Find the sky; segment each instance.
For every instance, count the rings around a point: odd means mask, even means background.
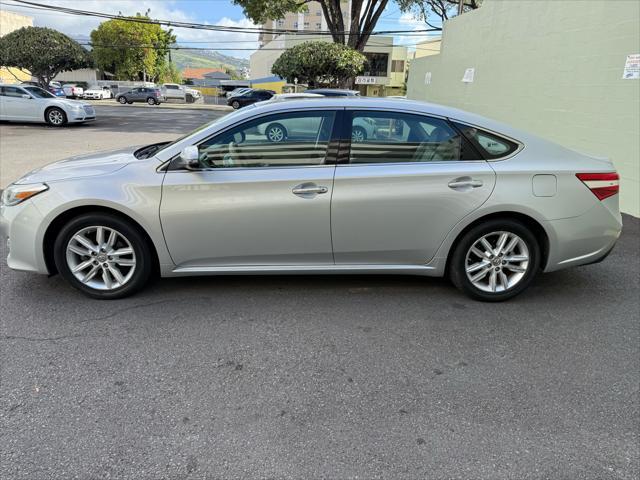
[[[240,7],[236,6],[229,0],[33,0],[41,3],[113,14],[133,15],[137,12],[143,13],[149,8],[151,18],[241,27],[255,27],[251,20],[245,17]],[[258,49],[258,34],[246,33],[216,32],[183,28],[174,28],[178,43],[200,48],[211,48],[219,50],[223,53],[241,58],[248,58],[252,52],[248,50],[233,50],[233,48]],[[86,37],[105,19],[90,17],[83,17],[56,12],[31,9],[19,6],[10,0],[1,0],[0,8],[25,14],[34,17],[34,25],[54,28],[74,38]],[[395,2],[390,2],[377,25],[377,30],[402,29],[412,30],[425,27],[424,23],[417,21],[407,14],[402,14]],[[394,42],[398,44],[415,44],[427,37],[397,37]]]

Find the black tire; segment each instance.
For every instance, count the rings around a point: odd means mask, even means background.
[[[117,299],[131,295],[146,285],[152,272],[152,254],[143,234],[138,227],[115,215],[99,212],[80,215],[72,219],[61,229],[54,243],[54,260],[58,272],[74,287],[90,297],[97,299]],[[90,286],[82,282],[74,276],[67,262],[67,246],[74,235],[85,227],[100,226],[114,229],[123,234],[130,243],[135,255],[135,269],[129,280],[120,287],[109,290],[101,290]]]
[[[45,120],[49,126],[60,127],[64,126],[68,122],[67,117],[65,112],[61,109],[57,107],[51,107],[45,111]]]
[[[481,301],[494,302],[505,301],[519,294],[529,286],[540,268],[541,260],[541,251],[540,246],[535,236],[527,226],[516,220],[506,218],[502,220],[498,218],[486,221],[472,228],[459,239],[452,254],[448,267],[450,277],[455,286],[472,298]],[[476,241],[494,232],[505,232],[517,235],[524,243],[528,251],[528,263],[522,275],[514,285],[500,291],[493,292],[483,290],[474,285],[467,275],[467,254]],[[489,268],[489,276],[492,270],[502,272],[502,264]],[[504,271],[510,275],[514,273],[505,266]],[[491,260],[485,262],[498,261],[497,255]]]
[[[278,143],[282,142],[286,140],[288,136],[288,132],[286,128],[282,124],[278,123],[273,123],[267,126],[265,131],[265,135],[270,142],[274,143]]]
[[[131,105],[132,103],[133,105],[133,101],[127,101],[127,104]]]
[[[240,103],[236,100],[237,101],[232,101],[231,104],[232,108],[236,109],[236,110],[240,108]]]
[[[122,96],[118,98],[118,102],[123,105],[127,103],[128,103],[126,97]]]
[[[352,130],[352,140],[354,143],[358,143],[363,141],[367,139],[367,134],[365,129],[361,127],[357,126],[355,126]]]
[[[147,99],[147,103],[150,105],[156,105],[158,104],[157,100],[151,97],[148,97]]]

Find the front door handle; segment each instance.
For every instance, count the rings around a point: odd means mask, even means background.
[[[298,185],[292,189],[292,193],[299,196],[309,196],[317,194],[324,194],[328,192],[328,188],[324,186],[320,186],[313,183],[304,183],[299,185]]]
[[[448,186],[453,189],[464,189],[477,188],[483,186],[482,180],[478,180],[467,177],[464,177],[455,179],[448,183]]]

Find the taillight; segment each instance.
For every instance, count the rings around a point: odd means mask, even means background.
[[[609,197],[619,193],[619,175],[613,171],[608,173],[577,173],[576,177],[584,183],[600,201]]]

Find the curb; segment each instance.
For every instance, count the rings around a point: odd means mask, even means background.
[[[81,100],[84,102],[94,106],[105,106],[125,108],[136,108],[169,109],[194,110],[208,110],[229,111],[233,110],[232,107],[225,105],[199,104],[188,104],[166,103],[162,103],[159,105],[149,105],[143,102],[137,102],[131,105],[127,104],[123,105],[113,100]]]

